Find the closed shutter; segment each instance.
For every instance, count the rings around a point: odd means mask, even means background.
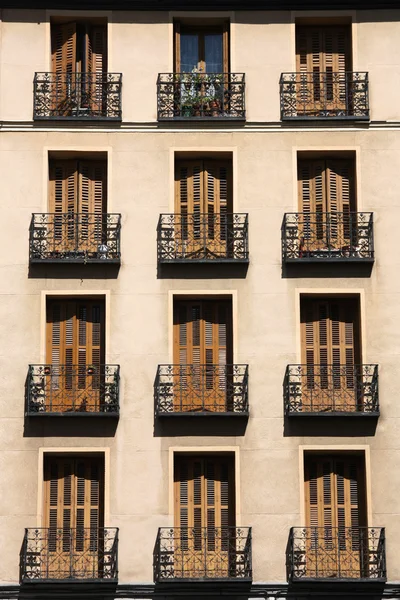
[[[364,464],[360,457],[338,457],[323,456],[319,457],[308,457],[305,463],[305,480],[306,526],[319,529],[311,530],[310,544],[307,550],[307,567],[309,571],[318,572],[320,577],[337,575],[340,566],[341,575],[354,577],[354,571],[360,571],[360,553],[362,549],[360,542],[364,538],[358,527],[367,527]],[[340,560],[341,552],[345,558]]]
[[[315,251],[329,248],[331,251],[336,249],[341,250],[345,247],[352,247],[357,244],[356,220],[351,221],[351,213],[356,212],[355,197],[354,164],[351,160],[341,159],[328,159],[326,160],[301,160],[298,164],[298,187],[299,209],[302,215],[299,221],[299,237],[303,251]]]
[[[178,457],[175,466],[175,526],[180,527],[198,528],[205,527],[209,528],[233,526],[235,522],[234,497],[234,473],[233,460],[229,457]]]
[[[322,27],[313,26],[303,27],[296,28],[296,53],[297,71],[301,74],[308,73],[307,78],[301,81],[298,97],[301,109],[306,106],[307,114],[312,115],[315,110],[317,114],[321,109],[325,110],[325,116],[333,116],[348,109],[349,98],[346,88],[346,71],[351,71],[350,34],[350,29],[342,26]]]
[[[353,299],[331,299],[321,300],[307,299],[302,302],[301,315],[302,361],[306,366],[306,384],[302,390],[303,408],[312,401],[322,409],[341,409],[354,407],[357,402],[358,395],[355,365],[361,364],[357,301]]]
[[[185,410],[197,410],[201,408],[214,411],[225,411],[230,400],[227,394],[231,375],[228,365],[232,364],[232,329],[231,304],[226,301],[208,301],[194,300],[176,302],[174,309],[174,364],[181,365],[176,383],[184,393],[180,395]]]
[[[176,567],[175,577],[199,576],[206,571],[212,576],[227,576],[230,568],[229,555],[231,534],[228,528],[235,525],[235,502],[234,463],[230,457],[180,457],[175,464],[175,526],[179,528],[179,541],[174,555]]]
[[[211,258],[215,256],[226,255],[232,245],[231,235],[232,193],[232,173],[231,164],[227,161],[179,161],[176,166],[175,191],[175,212],[179,215],[180,225],[176,231],[176,242],[181,245],[180,250],[185,256]]]
[[[44,471],[44,527],[48,528],[48,553],[57,553],[58,560],[47,559],[47,578],[59,578],[74,577],[74,569],[82,575],[82,571],[87,570],[92,573],[102,566],[97,564],[97,554],[101,540],[98,530],[104,526],[104,465],[102,460],[98,458],[55,457],[46,459]],[[69,559],[72,554],[75,560]],[[95,561],[91,565],[91,559]]]
[[[47,312],[47,363],[52,365],[51,388],[51,397],[54,407],[54,411],[74,410],[95,410],[100,400],[101,383],[103,375],[101,367],[104,363],[104,302],[98,301],[55,300],[48,303]]]
[[[105,161],[54,160],[50,162],[49,210],[54,216],[54,239],[48,238],[53,244],[55,251],[64,252],[73,251],[97,253],[99,244],[101,244],[104,236],[106,223],[103,216],[107,209],[107,165]]]
[[[348,27],[301,26],[296,28],[296,46],[297,68],[298,72],[321,73],[344,72],[350,69],[351,60],[350,51],[350,31]]]

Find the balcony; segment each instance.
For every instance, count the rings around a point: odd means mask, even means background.
[[[300,582],[325,581],[329,583],[348,581],[386,582],[385,528],[350,527],[295,527],[290,530],[286,559],[288,582]]]
[[[223,581],[252,582],[252,549],[251,528],[241,527],[207,528],[184,528],[175,527],[171,528],[159,528],[154,553],[154,579],[155,583],[183,581]]]
[[[245,417],[249,415],[248,392],[248,365],[159,365],[157,372],[154,388],[156,417],[184,416],[226,416]]]
[[[297,73],[283,73],[280,78],[280,98],[281,120],[300,120],[307,119],[330,120],[369,120],[369,89],[368,72],[299,72]]]
[[[26,416],[31,417],[58,416],[84,416],[119,417],[119,385],[120,373],[118,365],[95,365],[91,366],[81,365],[30,365],[27,379]]]
[[[248,263],[249,259],[248,238],[248,217],[247,213],[231,214],[214,214],[195,213],[191,214],[161,214],[157,226],[157,251],[159,263]]]
[[[373,213],[344,212],[308,213],[285,213],[281,229],[282,237],[282,259],[284,263],[299,262],[303,263],[312,262],[316,263],[325,261],[345,263],[350,262],[356,262],[373,263],[374,256]]]
[[[157,84],[157,117],[159,121],[168,120],[245,120],[245,73],[197,73],[162,73],[158,75]]]
[[[121,120],[122,116],[121,103],[122,75],[118,73],[64,73],[40,72],[35,74],[34,81],[34,103],[33,116],[34,120],[50,120],[48,119],[89,121],[98,120]]]
[[[378,369],[378,365],[287,365],[283,386],[285,415],[289,417],[308,416],[336,416],[375,417],[379,416]]]
[[[58,582],[116,582],[118,578],[118,528],[98,528],[94,529],[82,528],[71,529],[65,528],[34,528],[26,529],[20,556],[20,575],[21,583]]]
[[[31,263],[84,263],[119,264],[121,255],[120,246],[121,215],[108,213],[99,214],[73,213],[34,213],[31,220],[29,238],[29,257]]]

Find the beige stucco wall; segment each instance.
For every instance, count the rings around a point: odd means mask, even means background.
[[[223,130],[114,128],[94,130],[69,124],[66,130],[54,123],[37,130],[19,122],[32,120],[32,72],[49,67],[46,14],[3,10],[0,61],[0,118],[7,122],[0,132],[1,231],[0,276],[0,491],[0,582],[18,581],[18,559],[24,528],[40,525],[39,449],[110,448],[109,522],[105,525],[120,527],[120,581],[127,584],[152,581],[152,554],[158,526],[171,525],[169,456],[171,447],[237,448],[241,468],[237,483],[240,500],[240,524],[254,527],[254,581],[285,581],[285,550],[290,526],[302,525],[299,462],[300,445],[369,448],[371,459],[370,525],[387,526],[388,579],[399,580],[400,524],[400,407],[398,399],[400,260],[398,252],[400,133],[395,127],[347,128],[325,125],[313,132],[302,127],[244,129],[229,127]],[[299,362],[297,307],[299,290],[340,290],[363,295],[364,363],[380,363],[381,415],[375,436],[313,436],[284,436],[282,384],[286,364]],[[236,363],[249,363],[251,416],[244,436],[159,436],[153,429],[153,383],[158,363],[170,362],[170,292],[175,291],[235,291],[237,296]],[[48,424],[34,436],[24,435],[24,386],[28,363],[40,363],[44,326],[41,309],[43,292],[67,291],[71,294],[84,291],[91,294],[108,292],[109,322],[107,362],[121,364],[121,416],[115,436],[106,437],[100,423],[96,436],[73,435],[74,421],[70,419],[71,435],[56,436]],[[159,213],[170,211],[173,148],[235,152],[235,210],[250,213],[250,266],[246,278],[199,279],[193,266],[193,279],[157,279],[155,231]],[[280,250],[280,228],[284,212],[296,208],[296,150],[328,148],[332,150],[352,149],[357,153],[359,208],[374,212],[376,261],[370,277],[335,277],[328,264],[325,277],[282,278]],[[47,197],[47,157],[50,150],[74,149],[78,152],[95,148],[108,151],[112,170],[109,185],[111,210],[122,213],[122,265],[117,278],[108,278],[106,268],[99,267],[96,279],[82,266],[81,277],[71,279],[60,264],[58,277],[28,277],[28,230],[31,213],[43,211]],[[111,14],[111,66],[124,74],[123,112],[125,121],[155,121],[157,71],[171,69],[171,30],[169,14]],[[236,70],[247,72],[249,121],[277,121],[279,117],[278,76],[293,66],[292,14],[234,14],[232,59]],[[357,66],[370,71],[373,120],[400,120],[398,89],[400,85],[399,14],[355,14],[357,33]],[[17,50],[21,38],[29,49],[23,57]]]

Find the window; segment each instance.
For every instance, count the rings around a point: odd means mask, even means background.
[[[202,410],[216,412],[233,411],[232,382],[233,373],[232,358],[232,317],[231,302],[226,300],[178,300],[174,306],[174,364],[179,365],[178,386],[184,389],[184,400],[181,394],[175,394],[177,402],[185,404],[179,410],[190,411]]]
[[[305,104],[308,104],[307,116],[317,115],[322,116],[319,112],[322,108],[325,112],[325,116],[346,115],[349,110],[346,73],[351,72],[351,47],[350,28],[346,26],[322,26],[297,26],[296,31],[296,53],[297,71],[300,75],[300,90],[298,98],[299,110],[303,109]]]
[[[65,23],[52,23],[51,30],[52,70],[55,75],[54,85],[55,89],[52,96],[53,110],[60,116],[81,116],[104,113],[105,94],[103,89],[106,83],[103,74],[107,73],[107,31],[106,24],[77,21]]]
[[[301,302],[301,336],[302,360],[306,373],[306,380],[302,388],[302,406],[305,411],[318,407],[320,411],[328,411],[332,410],[343,411],[356,410],[362,400],[362,387],[359,382],[363,379],[359,371],[361,363],[361,355],[359,309],[358,301],[354,298],[303,298]]]
[[[341,576],[342,578],[359,576],[367,566],[368,558],[368,537],[364,535],[367,524],[364,459],[360,455],[332,455],[321,456],[307,455],[305,462],[305,481],[306,525],[311,531],[307,538],[306,559],[307,576],[325,578]]]
[[[50,384],[51,388],[48,392],[48,401],[61,412],[76,411],[82,411],[99,412],[104,402],[103,396],[104,392],[105,332],[104,300],[70,299],[57,299],[48,301],[47,308],[47,367],[51,372]]]
[[[222,23],[219,25],[188,25],[178,22],[174,22],[175,34],[175,70],[179,73],[189,73],[198,71],[205,73],[229,73],[229,23]]]
[[[102,567],[99,563],[99,555],[101,551],[102,537],[100,532],[104,526],[104,460],[99,457],[55,457],[45,458],[44,473],[44,526],[48,532],[46,560],[42,560],[47,570],[45,575],[47,579],[63,579],[81,577],[83,572],[90,578],[96,578]],[[69,560],[73,555],[74,561]]]
[[[181,247],[182,254],[187,258],[213,258],[233,256],[234,248],[232,234],[233,229],[232,182],[232,165],[231,161],[206,160],[198,159],[196,160],[180,160],[176,161],[175,178],[175,211],[180,217],[180,227],[175,232],[176,241]]]
[[[99,254],[99,248],[108,241],[110,234],[106,216],[107,210],[107,164],[105,160],[63,160],[51,159],[49,166],[50,175],[49,188],[49,211],[53,219],[52,230],[52,240],[47,233],[47,244],[52,243],[54,251],[62,258],[66,254],[73,255],[85,255],[89,258],[96,258]]]
[[[323,256],[324,252],[334,257],[336,252],[338,256],[352,256],[358,252],[360,240],[365,234],[366,223],[364,229],[356,214],[355,178],[354,171],[354,160],[345,158],[324,158],[320,159],[300,159],[298,163],[298,187],[299,209],[301,213],[298,233],[300,246],[300,252],[303,257],[306,252],[308,257]]]
[[[199,577],[202,569],[210,577],[228,577],[235,562],[232,558],[232,548],[230,552],[230,536],[235,539],[231,529],[235,524],[235,496],[234,463],[233,457],[229,456],[216,457],[212,456],[197,457],[191,456],[178,456],[175,461],[174,479],[175,521],[180,542],[180,552],[175,548],[175,564],[180,574],[175,573],[175,577]],[[179,553],[184,556],[184,560],[179,560]]]

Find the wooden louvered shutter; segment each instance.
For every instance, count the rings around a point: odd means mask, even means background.
[[[357,232],[352,230],[351,213],[355,211],[355,202],[354,177],[353,162],[346,160],[337,160],[329,159],[326,165],[327,205],[327,210],[331,213],[330,218],[330,237],[332,245],[343,246],[350,243],[352,246],[357,244]]]
[[[181,528],[180,535],[180,552],[191,551],[182,561],[176,560],[177,568],[182,570],[181,575],[187,577],[190,573],[194,574],[196,569],[207,568],[203,561],[205,556],[208,565],[217,570],[219,575],[227,574],[229,567],[228,551],[229,547],[229,532],[228,527],[235,525],[234,488],[234,470],[233,461],[228,457],[215,458],[211,457],[180,457],[175,463],[175,526]],[[216,551],[218,558],[217,565],[215,559]],[[179,559],[177,551],[175,558]]]
[[[185,397],[186,410],[197,410],[201,408],[214,411],[225,411],[230,400],[227,396],[227,387],[231,373],[228,366],[232,361],[232,353],[231,304],[226,301],[191,301],[176,303],[174,311],[174,364],[183,365],[180,369],[179,386],[184,385],[187,390]]]
[[[302,215],[299,221],[299,229],[298,234],[301,253],[306,252],[312,252],[326,247],[326,214],[327,210],[325,161],[321,160],[305,160],[298,163],[298,190],[299,208]]]
[[[361,536],[358,527],[366,527],[365,482],[363,461],[358,457],[310,457],[306,460],[305,475],[306,526],[312,528],[307,550],[307,570],[309,575],[318,572],[320,577],[338,575],[339,562],[341,569],[341,575],[345,577],[345,570],[349,572],[360,569],[360,540]],[[345,552],[346,560],[340,561],[339,556],[341,552]]]
[[[71,23],[56,24],[51,26],[52,42],[52,67],[53,73],[70,75],[76,71],[76,22],[69,22]]]
[[[302,402],[304,408],[312,402],[322,410],[346,410],[358,403],[357,374],[356,365],[360,364],[359,330],[357,317],[358,313],[356,301],[349,299],[330,299],[328,300],[307,300],[302,303],[301,327],[302,331],[302,361],[306,366],[306,377],[302,391]]]
[[[227,21],[223,23],[223,69],[226,74],[230,72],[230,63],[229,48],[230,46],[229,41],[230,23]]]
[[[97,552],[99,548],[99,528],[104,526],[104,510],[103,506],[104,484],[104,465],[102,460],[93,457],[78,459],[70,457],[48,458],[45,463],[44,500],[44,526],[49,528],[48,541],[48,553],[57,553],[57,560],[49,559],[47,566],[47,578],[62,578],[73,577],[76,571],[81,574],[86,568],[89,573],[93,573],[101,566],[97,564]],[[75,560],[70,561],[72,553]]]
[[[106,50],[107,40],[107,31],[105,26],[92,26],[89,31],[87,37],[88,52],[87,56],[88,66],[88,71],[90,75],[90,108],[93,113],[98,114],[102,114],[106,108],[105,104],[106,100],[105,95],[106,76],[107,70],[107,54]]]
[[[323,109],[333,115],[338,112],[346,110],[346,104],[348,100],[346,92],[346,71],[351,71],[350,40],[350,29],[346,27],[300,26],[296,32],[296,51],[297,71],[304,74],[310,73],[300,86],[299,95],[300,104],[305,104],[309,115],[316,111]]]
[[[103,214],[107,211],[106,205],[107,203],[107,164],[103,161],[83,161],[79,163],[79,210],[80,216],[79,237],[79,247],[81,251],[86,251],[90,253],[97,253],[99,244],[101,244],[106,233],[104,229],[106,224]]]
[[[56,300],[48,303],[47,314],[47,362],[52,365],[51,385],[52,389],[51,397],[54,411],[77,410],[97,410],[100,399],[101,380],[103,376],[101,367],[104,363],[104,303],[100,301],[68,301]]]
[[[175,71],[176,73],[180,73],[181,54],[180,33],[180,22],[178,21],[174,21],[173,25],[174,31],[174,59]]]
[[[176,167],[175,200],[175,212],[179,215],[181,225],[177,232],[177,242],[182,244],[181,251],[185,256],[211,257],[221,255],[225,256],[232,245],[231,235],[232,193],[232,174],[231,163],[222,161],[180,161]]]

